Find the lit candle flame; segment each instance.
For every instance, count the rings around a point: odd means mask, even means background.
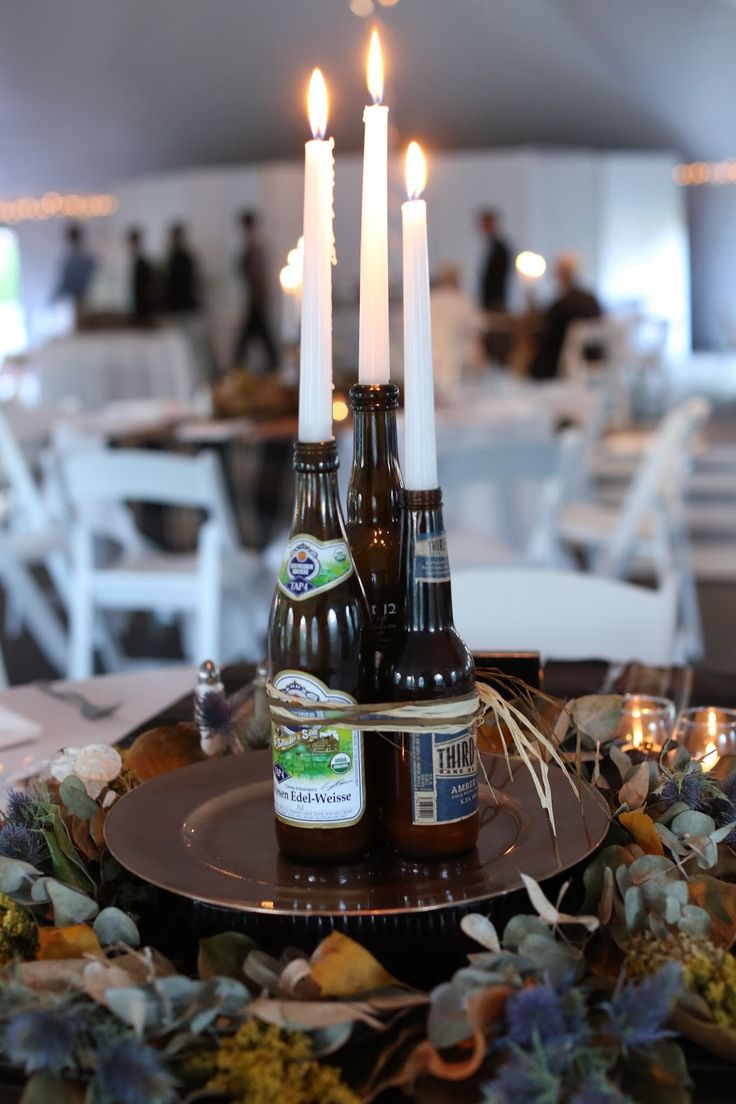
[[[705,772],[711,771],[715,766],[719,759],[718,751],[714,742],[708,742],[705,752],[700,761],[702,770]]]
[[[711,708],[707,712],[707,727],[709,736],[715,737],[717,729],[717,714],[715,709]]]
[[[328,98],[326,83],[320,68],[315,68],[310,81],[308,95],[308,114],[313,137],[323,139],[327,130]]]
[[[406,155],[406,182],[407,192],[410,199],[415,199],[419,197],[426,186],[427,180],[426,160],[420,146],[416,141],[411,141],[408,147]]]
[[[371,36],[367,65],[367,85],[374,104],[382,103],[384,78],[382,52],[378,34],[375,29]]]
[[[640,710],[634,709],[632,712],[632,744],[634,748],[640,748],[644,742],[644,736]]]

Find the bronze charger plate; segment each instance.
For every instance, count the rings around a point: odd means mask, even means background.
[[[198,902],[247,913],[312,917],[352,917],[415,913],[466,906],[519,890],[522,872],[542,882],[579,863],[601,843],[609,826],[609,811],[601,795],[584,781],[579,797],[558,769],[550,768],[557,836],[553,832],[525,767],[518,761],[511,761],[511,774],[502,756],[482,755],[490,786],[480,786],[481,821],[477,849],[465,855],[441,862],[403,859],[388,850],[375,852],[358,863],[339,866],[305,866],[287,861],[278,852],[273,821],[271,753],[264,751],[211,760],[172,771],[136,788],[116,803],[106,819],[105,838],[110,851],[123,866],[150,883]]]

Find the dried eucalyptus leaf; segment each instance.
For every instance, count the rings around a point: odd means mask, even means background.
[[[279,987],[279,980],[282,968],[281,964],[278,960],[262,951],[256,949],[248,954],[243,967],[246,977],[251,979],[260,989],[265,989],[271,992],[277,992]]]
[[[197,964],[199,977],[203,979],[216,976],[220,976],[243,980],[245,962],[249,953],[257,948],[255,941],[241,932],[223,932],[216,935],[200,939]]]
[[[619,773],[622,782],[624,782],[633,765],[630,757],[615,744],[611,744],[609,751],[609,756],[611,760],[616,767]]]
[[[92,918],[98,913],[98,906],[92,899],[85,894],[51,878],[46,880],[46,889],[53,908],[55,926],[64,927],[79,923],[83,923]]]
[[[614,738],[620,721],[623,705],[623,698],[619,695],[588,695],[572,701],[572,720],[582,735],[592,747],[597,743],[605,744]]]
[[[472,913],[462,917],[460,924],[462,931],[473,940],[492,952],[499,953],[501,949],[499,938],[495,927],[489,918],[476,913]]]
[[[730,822],[713,832],[710,836],[711,840],[716,844],[720,843],[727,838],[736,826],[736,822]]]
[[[105,1002],[107,1006],[114,1015],[133,1030],[138,1037],[142,1036],[144,1028],[155,1015],[156,1007],[154,1003],[141,988],[134,987],[127,988],[111,988],[105,994]]]
[[[427,1025],[428,1038],[438,1050],[455,1046],[472,1036],[472,1029],[468,1017],[467,991],[463,991],[452,983],[445,983],[433,990]]]
[[[678,814],[672,822],[671,827],[674,833],[681,836],[709,836],[715,831],[716,827],[714,820],[706,814],[689,809],[686,811]]]
[[[581,953],[575,948],[568,944],[555,940],[547,939],[537,935],[529,935],[523,942],[520,948],[520,953],[531,960],[540,972],[546,974],[553,985],[559,985],[567,978],[571,976],[577,976],[582,972],[583,962]]]
[[[644,901],[642,892],[638,886],[632,885],[627,890],[624,897],[625,920],[627,927],[630,931],[636,931],[642,926],[645,916]]]
[[[521,876],[528,895],[532,904],[542,919],[551,925],[566,924],[580,925],[590,932],[595,931],[599,926],[599,921],[596,916],[588,915],[580,915],[574,916],[560,912],[546,897],[538,883],[523,872]]]
[[[648,762],[644,761],[637,766],[624,783],[619,792],[619,801],[625,804],[632,810],[640,809],[645,805],[649,791],[650,775]]]
[[[675,864],[665,856],[653,855],[643,855],[635,860],[628,869],[628,874],[633,884],[640,885],[652,877],[660,877],[665,878],[669,876],[679,877]]]
[[[513,917],[507,924],[503,933],[503,946],[516,951],[525,938],[530,934],[538,935],[548,939],[554,938],[548,928],[537,915],[521,914]]]
[[[318,1029],[311,1034],[313,1056],[318,1059],[322,1058],[337,1052],[349,1041],[353,1031],[353,1023],[332,1024]]]
[[[88,794],[81,779],[73,775],[69,775],[60,785],[59,790],[60,799],[68,812],[85,820],[92,819],[99,812],[99,806]]]
[[[613,909],[614,895],[614,878],[612,868],[606,867],[603,872],[603,883],[598,906],[598,917],[601,925],[604,926],[610,921]]]
[[[711,923],[709,914],[703,909],[694,905],[686,905],[682,910],[682,916],[677,926],[680,930],[697,937],[704,937],[710,934]]]
[[[0,892],[12,894],[19,890],[24,883],[42,873],[29,863],[16,859],[0,856]]]
[[[140,945],[140,936],[137,926],[131,917],[117,907],[111,906],[102,910],[93,922],[93,929],[103,947],[118,944],[125,944],[131,947],[136,947]]]

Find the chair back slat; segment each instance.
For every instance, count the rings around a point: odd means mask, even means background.
[[[464,568],[453,572],[452,585],[454,619],[458,631],[472,650],[537,650],[546,658],[565,660],[600,659],[616,662],[640,661],[650,665],[667,665],[673,662],[675,651],[676,611],[676,579],[672,575],[656,590],[581,573],[532,568]]]

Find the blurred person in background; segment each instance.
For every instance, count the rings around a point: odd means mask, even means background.
[[[199,281],[196,260],[188,244],[186,229],[184,223],[175,223],[170,226],[168,249],[164,267],[164,290],[163,301],[166,312],[175,315],[192,315],[198,311],[200,304]]]
[[[449,397],[462,381],[463,377],[478,371],[483,361],[481,346],[484,330],[485,316],[470,296],[461,289],[460,272],[456,266],[448,265],[438,271],[431,284],[431,326],[434,375],[439,395]]]
[[[579,285],[580,258],[575,253],[564,253],[558,257],[555,268],[555,277],[560,293],[545,312],[541,337],[537,354],[531,366],[531,377],[540,380],[553,378],[558,374],[560,358],[568,328],[573,321],[601,318],[602,314],[601,306],[594,294]],[[595,359],[593,353],[591,349],[591,359]]]
[[[55,291],[52,298],[54,302],[67,298],[73,302],[75,316],[75,327],[78,328],[85,311],[87,298],[93,274],[96,267],[96,259],[85,249],[83,228],[78,224],[71,224],[66,231],[67,251],[62,261]]]
[[[479,216],[479,227],[485,242],[485,254],[481,268],[479,294],[479,303],[484,311],[505,311],[507,306],[507,285],[510,266],[510,251],[507,243],[498,234],[498,215],[493,211],[488,209],[481,212]]]
[[[252,211],[244,211],[239,218],[243,241],[241,252],[237,262],[237,268],[243,285],[244,301],[241,319],[237,334],[233,358],[235,365],[244,364],[249,346],[255,341],[261,345],[266,357],[267,370],[272,372],[277,369],[279,361],[279,351],[274,337],[269,314],[269,283],[267,258],[260,236],[258,215]]]
[[[129,293],[130,311],[136,324],[143,325],[150,324],[155,314],[157,304],[155,268],[143,251],[143,232],[134,226],[127,231],[127,240],[130,256],[129,283]]]

